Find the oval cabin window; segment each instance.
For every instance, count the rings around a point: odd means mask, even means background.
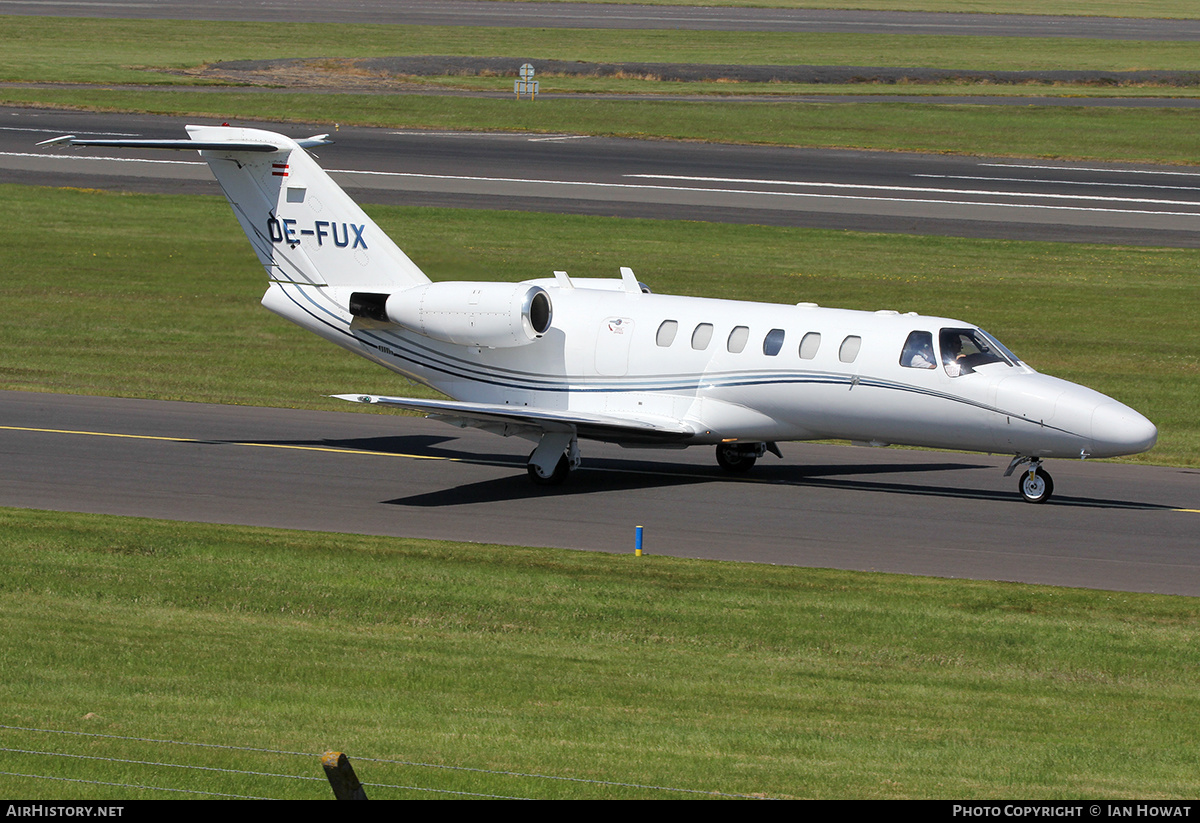
[[[815,358],[821,342],[821,333],[810,332],[805,334],[801,341],[799,351],[799,355],[801,359],[810,360]]]
[[[659,327],[656,338],[657,345],[661,347],[669,347],[673,342],[677,333],[678,327],[678,322],[673,320],[666,320]]]
[[[839,358],[842,363],[850,363],[854,362],[858,355],[861,347],[861,337],[852,335],[846,337],[841,345],[839,352]]]
[[[737,326],[731,332],[727,341],[727,350],[731,353],[739,353],[743,351],[748,340],[749,334],[749,329],[745,326]]]
[[[773,329],[767,333],[764,339],[763,346],[763,351],[764,355],[771,356],[777,355],[782,348],[786,332],[782,329]]]

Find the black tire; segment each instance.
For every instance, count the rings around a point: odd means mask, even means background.
[[[1038,468],[1032,479],[1028,471],[1022,472],[1018,485],[1019,492],[1025,501],[1031,503],[1043,503],[1053,495],[1053,482],[1049,473],[1042,468]]]
[[[565,453],[560,458],[553,472],[547,477],[543,477],[532,463],[527,464],[527,469],[529,477],[534,484],[542,486],[554,486],[561,485],[566,479],[570,471],[570,463]]]
[[[716,447],[716,459],[721,468],[732,473],[744,473],[750,470],[755,464],[758,459],[755,455],[738,450],[735,445],[721,444]]]

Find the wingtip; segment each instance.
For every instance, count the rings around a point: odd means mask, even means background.
[[[36,146],[43,147],[49,147],[68,143],[75,139],[75,135],[64,135],[36,143]]]
[[[336,142],[329,138],[328,133],[318,135],[314,135],[306,139],[296,140],[297,144],[303,148],[311,148],[319,146],[330,145]]]

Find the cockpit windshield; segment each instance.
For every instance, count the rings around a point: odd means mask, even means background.
[[[939,341],[943,366],[951,378],[972,373],[979,367],[994,363],[1003,363],[1009,366],[1016,366],[1019,360],[993,337],[980,329],[974,328],[947,328],[940,331]]]
[[[991,344],[998,353],[1008,361],[1010,365],[1017,366],[1024,364],[1016,355],[991,334],[982,329],[976,330]]]

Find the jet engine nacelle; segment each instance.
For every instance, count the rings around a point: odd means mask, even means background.
[[[351,296],[350,311],[352,315],[393,323],[433,339],[454,344],[498,348],[526,345],[542,337],[552,324],[552,306],[549,294],[542,287],[519,283],[446,281],[425,284],[391,294],[354,292]]]

